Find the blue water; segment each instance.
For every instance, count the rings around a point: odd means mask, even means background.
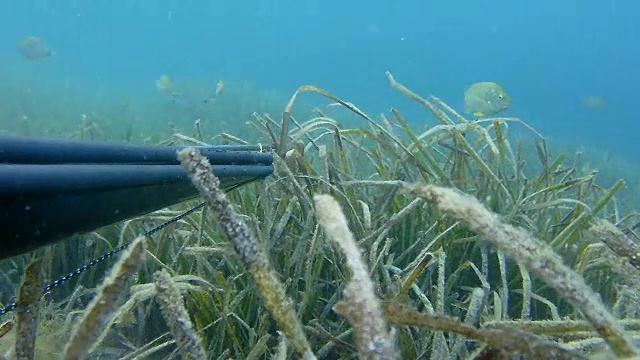
[[[640,79],[638,40],[640,33],[640,5],[630,1],[546,0],[527,2],[502,0],[446,1],[307,1],[83,0],[47,1],[22,0],[5,2],[0,13],[0,65],[19,72],[33,72],[43,87],[49,81],[64,81],[77,91],[100,87],[134,94],[152,92],[154,82],[161,74],[233,82],[251,81],[260,87],[290,94],[301,84],[315,84],[357,104],[373,115],[395,105],[417,124],[434,122],[425,111],[389,88],[383,71],[390,70],[397,79],[421,94],[435,94],[456,108],[462,109],[462,92],[472,82],[490,80],[502,84],[515,102],[506,115],[521,117],[546,135],[580,145],[620,154],[634,161],[640,147],[637,108]],[[45,63],[30,63],[21,58],[16,49],[17,42],[28,34],[44,38],[56,52],[55,58]],[[579,99],[590,95],[602,96],[608,101],[605,108],[585,108]]]

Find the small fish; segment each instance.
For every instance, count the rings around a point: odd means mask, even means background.
[[[198,96],[180,91],[175,87],[171,78],[167,75],[163,75],[155,82],[156,88],[159,92],[169,96],[174,103],[183,104],[190,104],[207,103],[213,100],[223,92],[225,84],[223,80],[217,81],[215,92],[213,97],[202,99],[202,97],[198,98]]]
[[[156,88],[161,94],[169,99],[174,103],[181,104],[188,104],[197,102],[189,96],[176,88],[171,78],[167,75],[163,75],[155,82]]]
[[[219,80],[217,83],[215,93],[215,97],[219,96],[223,91],[225,86],[224,80]]]
[[[55,53],[47,46],[43,40],[37,37],[33,36],[29,36],[22,39],[19,44],[18,49],[22,56],[27,59],[31,61],[40,61],[52,57]]]
[[[219,80],[216,85],[215,93],[214,93],[213,97],[205,99],[203,102],[206,103],[210,102],[216,99],[224,90],[225,84],[224,80]]]
[[[171,79],[168,75],[162,75],[155,83],[156,85],[156,89],[161,92],[166,93],[170,93],[175,91],[173,88],[173,83]]]
[[[583,106],[589,108],[604,108],[608,105],[606,99],[601,96],[593,95],[590,96],[582,97],[581,101]]]
[[[200,97],[195,96],[188,94],[176,92],[177,93],[171,94],[171,100],[173,103],[185,106],[198,106],[204,103],[205,105],[210,99],[204,99],[204,100]]]
[[[501,86],[493,82],[479,82],[471,85],[464,93],[464,100],[465,112],[478,117],[495,115],[509,108],[511,104],[511,99]]]

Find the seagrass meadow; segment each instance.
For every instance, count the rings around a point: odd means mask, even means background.
[[[1,264],[3,292],[16,293],[18,308],[2,318],[0,348],[5,359],[536,359],[640,358],[640,246],[636,232],[638,214],[618,199],[626,183],[622,178],[610,186],[600,185],[598,172],[580,167],[572,154],[552,155],[543,136],[518,118],[485,118],[468,120],[435,96],[420,97],[387,73],[389,85],[429,111],[439,124],[417,132],[397,109],[372,118],[355,105],[313,85],[301,86],[286,105],[280,117],[254,112],[249,135],[225,133],[212,139],[195,121],[193,133],[173,132],[158,144],[242,143],[260,141],[274,156],[275,173],[269,178],[224,194],[208,163],[196,150],[186,149],[176,154],[203,197],[80,236]],[[128,249],[70,279],[65,286],[43,295],[42,284],[126,243]],[[315,107],[307,119],[292,115],[299,96],[315,93],[341,105],[334,117]],[[194,207],[204,199],[206,206],[172,223],[151,236],[142,236],[150,229]],[[345,126],[339,115],[359,119],[355,126]],[[78,136],[83,137],[92,127],[85,122]],[[529,136],[513,136],[516,126]]]

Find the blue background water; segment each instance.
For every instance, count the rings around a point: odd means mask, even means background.
[[[120,1],[94,0],[44,1],[23,0],[5,2],[0,13],[0,64],[16,72],[32,72],[43,86],[54,79],[72,83],[77,91],[99,87],[142,94],[154,91],[153,82],[162,74],[218,80],[255,82],[259,86],[290,94],[301,84],[312,83],[335,93],[373,114],[397,105],[415,122],[430,121],[423,110],[389,88],[384,71],[391,70],[396,78],[421,94],[435,94],[458,109],[462,109],[462,93],[470,83],[487,80],[499,82],[511,95],[515,103],[507,114],[522,118],[544,133],[580,145],[626,155],[632,161],[640,148],[637,107],[640,76],[638,40],[640,35],[640,6],[630,1],[546,0],[525,3],[505,0],[443,1],[262,1],[124,0]],[[28,35],[41,36],[56,52],[56,58],[46,63],[28,63],[15,51],[19,40]],[[585,108],[579,99],[590,94],[607,98],[607,108]]]

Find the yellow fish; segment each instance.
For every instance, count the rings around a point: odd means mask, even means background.
[[[589,108],[603,108],[607,106],[607,102],[606,99],[601,96],[593,95],[590,96],[582,97],[581,101],[583,106]]]
[[[224,80],[219,80],[217,83],[216,87],[215,94],[216,97],[222,93],[224,89],[225,85]]]
[[[215,100],[223,91],[225,86],[225,84],[224,80],[219,80],[216,85],[215,93],[214,93],[213,97],[208,98],[203,101],[205,103],[211,102]]]
[[[509,108],[511,104],[511,99],[501,86],[493,82],[479,82],[471,85],[464,93],[464,100],[465,112],[478,117],[489,116],[497,114]]]
[[[157,90],[161,92],[172,92],[173,90],[173,83],[171,79],[168,75],[163,75],[155,82]]]
[[[51,57],[55,55],[44,42],[43,40],[37,37],[33,36],[28,36],[20,41],[18,49],[22,56],[27,59],[33,61],[38,61],[46,59]]]

